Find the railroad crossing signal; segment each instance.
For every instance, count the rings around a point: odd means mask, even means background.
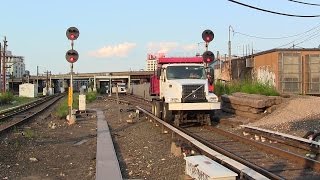
[[[207,63],[213,62],[215,58],[213,53],[210,51],[206,51],[205,53],[204,51],[202,58],[203,56],[203,60],[206,64]]]
[[[78,60],[79,56],[78,52],[75,50],[72,49],[68,51],[67,52],[65,56],[66,60],[70,63],[74,63]]]
[[[76,40],[79,36],[80,32],[79,34],[79,30],[75,27],[69,27],[66,32],[66,35],[69,40]]]
[[[202,35],[202,39],[207,43],[211,42],[214,38],[214,33],[210,30],[206,29],[208,30],[203,31]]]

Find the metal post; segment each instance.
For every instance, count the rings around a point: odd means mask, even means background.
[[[230,36],[230,32],[232,28],[231,24],[230,26],[229,24],[229,35],[228,48],[229,62],[229,71],[230,75],[229,73],[230,77],[230,81],[232,79],[231,70],[231,43]]]
[[[2,92],[5,93],[6,89],[6,76],[5,67],[6,69],[5,65],[6,53],[5,55],[6,51],[6,46],[7,46],[6,42],[7,44],[6,37],[5,35],[4,37],[4,43],[3,52],[2,67],[2,77],[3,75],[2,80],[3,88]]]
[[[48,95],[48,90],[49,92],[48,87],[49,89],[48,82],[49,80],[48,75],[49,71],[47,69],[46,74],[46,95]]]
[[[70,82],[71,96],[74,96],[73,95],[73,63],[71,63],[70,67],[71,71],[70,69],[71,74],[70,77]],[[72,98],[72,100],[70,104],[70,111],[69,118],[71,119],[72,118],[72,114],[73,102],[73,97],[70,98]]]
[[[39,77],[38,79],[39,73],[39,67],[37,65],[37,75],[36,79],[37,87],[37,91],[39,94]]]
[[[2,65],[1,60],[2,56],[1,52],[3,52],[1,50],[2,46],[1,45],[1,41],[0,44],[0,75],[1,73],[1,63]]]
[[[121,108],[120,107],[119,97],[118,90],[118,83],[116,86],[116,94],[118,109],[118,116],[120,123],[122,121],[120,111]]]
[[[205,63],[206,74],[207,72],[208,74],[208,63]],[[208,44],[210,43],[206,42],[205,44],[205,48],[207,52],[208,50]]]

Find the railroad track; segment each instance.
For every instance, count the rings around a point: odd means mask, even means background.
[[[320,146],[319,135],[317,134],[313,137],[314,139],[310,138],[310,139],[298,137],[286,134],[273,131],[255,127],[245,125],[241,125],[242,129],[241,130],[242,134],[248,138],[256,140],[266,144],[272,144],[282,149],[284,149],[288,151],[292,151],[295,153],[303,155],[308,154],[314,159],[315,159],[320,162],[319,152],[320,154]]]
[[[273,144],[266,144],[226,131],[210,126],[212,127],[192,127],[184,129],[180,129],[209,147],[221,153],[246,165],[260,173],[272,179],[298,179],[302,177],[309,179],[320,179],[320,162],[298,154],[279,148],[277,143]]]
[[[13,109],[11,109],[0,115],[1,116],[0,121],[0,133],[1,133],[5,132],[13,127],[22,123],[33,117],[41,112],[53,104],[58,100],[64,96],[66,94],[56,94],[58,95],[49,96],[42,98],[38,100]]]
[[[193,138],[208,148],[224,155],[250,168],[260,174],[271,179],[320,179],[320,162],[311,158],[304,156],[306,152],[311,152],[318,153],[319,149],[317,142],[315,144],[305,143],[309,141],[290,141],[283,136],[279,136],[268,134],[259,134],[259,142],[257,139],[258,130],[253,131],[249,131],[249,128],[244,128],[237,134],[233,133],[217,128],[210,126],[203,126],[197,127],[193,126],[189,127],[174,127],[159,119],[158,120],[161,124],[162,129],[176,129],[184,133]],[[143,99],[132,96],[128,97],[121,97],[130,103],[135,104],[141,104],[144,108],[137,107],[149,117],[154,120],[158,119],[149,112],[151,106],[143,102]],[[202,154],[205,154],[218,162],[222,163],[234,171],[239,173],[239,177],[243,176],[242,170],[227,164],[222,160],[202,149],[193,144],[192,146]],[[252,133],[246,135],[246,133],[251,132]],[[250,178],[249,176],[245,178]]]

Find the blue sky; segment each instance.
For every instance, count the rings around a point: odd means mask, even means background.
[[[36,73],[36,66],[40,66],[40,71],[49,70],[55,74],[69,72],[69,64],[65,59],[65,52],[70,49],[70,44],[65,35],[66,29],[71,26],[76,26],[80,31],[80,37],[75,42],[74,48],[80,53],[80,59],[73,65],[76,72],[109,72],[145,69],[147,53],[165,52],[169,56],[191,56],[197,52],[204,53],[204,46],[198,42],[202,42],[201,34],[204,29],[211,29],[215,34],[215,39],[209,44],[209,50],[223,54],[228,52],[228,41],[229,25],[231,25],[234,31],[256,36],[267,37],[280,37],[298,34],[315,27],[313,31],[289,38],[273,40],[267,40],[252,38],[236,33],[231,33],[232,49],[232,54],[243,54],[243,47],[249,47],[259,51],[275,48],[293,41],[297,43],[305,41],[297,46],[308,48],[318,47],[320,43],[320,27],[316,27],[320,24],[320,18],[302,18],[282,16],[259,11],[235,4],[225,0],[167,0],[157,1],[147,0],[127,1],[105,0],[86,1],[82,0],[76,1],[57,0],[51,1],[29,0],[27,1],[15,0],[1,2],[1,11],[0,40],[6,35],[8,42],[8,47],[14,55],[25,56],[26,69],[30,70],[32,75]],[[241,2],[266,9],[290,14],[307,15],[318,15],[320,7],[303,5],[284,0],[238,0]],[[309,0],[303,2],[320,3],[320,1]]]

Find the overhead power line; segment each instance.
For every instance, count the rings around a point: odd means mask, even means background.
[[[316,6],[320,6],[320,4],[310,3],[304,2],[293,0],[287,0],[289,1],[302,4]]]
[[[300,15],[290,14],[277,12],[264,9],[256,7],[246,4],[233,0],[227,0],[229,1],[233,3],[234,3],[247,7],[258,10],[266,12],[275,14],[280,15],[293,17],[297,17],[310,18],[320,17],[320,15]]]
[[[320,27],[320,24],[316,25],[318,26],[312,27],[312,28],[308,30],[294,35],[279,37],[263,37],[254,35],[250,35],[245,33],[234,31],[233,30],[233,34],[238,34],[249,37],[259,39],[271,40],[280,39],[285,39],[299,36],[307,33],[316,29]]]
[[[318,36],[320,33],[319,29],[318,31],[316,31],[310,34],[304,34],[303,36],[296,39],[290,42],[285,44],[278,47],[276,48],[284,47],[289,45],[292,44],[297,45],[295,44],[300,44],[304,42],[308,41],[317,37],[318,37]],[[295,43],[296,42],[298,43]]]

